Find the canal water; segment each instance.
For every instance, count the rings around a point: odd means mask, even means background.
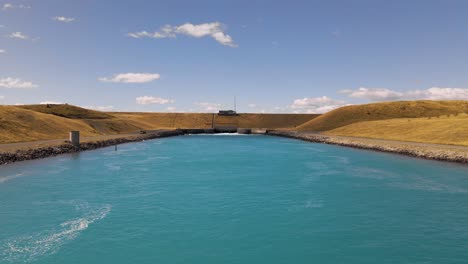
[[[168,263],[349,263],[468,263],[468,167],[389,154],[305,142],[291,139],[263,136],[237,135],[192,135],[120,145],[117,151],[112,147],[40,160],[30,161],[0,167],[0,263]]]

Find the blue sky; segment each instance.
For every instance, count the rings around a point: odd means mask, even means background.
[[[114,111],[214,111],[220,108],[232,108],[233,97],[237,96],[238,110],[242,112],[324,112],[343,105],[378,101],[424,99],[468,99],[468,2],[447,0],[403,1],[328,1],[122,1],[8,0],[0,2],[0,104],[27,104],[45,102],[60,102]]]

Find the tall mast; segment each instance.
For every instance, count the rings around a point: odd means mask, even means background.
[[[236,111],[237,113],[236,106],[236,96],[234,96],[234,111]]]

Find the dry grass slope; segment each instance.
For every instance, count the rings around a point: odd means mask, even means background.
[[[249,128],[261,128],[276,129],[280,128],[287,129],[294,129],[298,126],[315,118],[320,115],[314,114],[241,114],[237,117],[238,127]],[[215,124],[219,124],[222,119],[222,116],[217,116],[217,119],[215,119]]]
[[[156,128],[165,128],[169,129],[182,128],[211,128],[213,123],[215,127],[231,127],[254,128],[293,128],[318,116],[319,115],[307,114],[240,114],[236,116],[218,116],[217,114],[201,113],[108,113],[123,120],[128,120],[135,125]]]
[[[186,128],[211,128],[212,114],[194,113],[119,113],[115,112],[110,114],[121,120],[126,120],[135,126],[144,127],[148,129],[157,129],[155,128],[163,129]]]
[[[334,129],[359,122],[367,121],[384,120],[399,118],[408,118],[435,117],[450,114],[464,113],[468,111],[468,101],[401,101],[399,102],[388,102],[360,105],[355,105],[343,107],[329,112],[318,117],[298,127],[298,131],[325,131]]]
[[[293,128],[317,116],[313,115],[267,114],[241,114],[237,116],[229,117],[218,116],[214,114],[202,113],[134,113],[100,112],[65,104],[63,105],[36,105],[14,106],[0,106],[0,143],[6,143],[65,138],[70,130],[79,130],[83,136],[93,136],[135,132],[139,130],[160,129],[191,128],[211,128],[213,123],[217,126],[225,126],[271,128]]]
[[[81,121],[70,119],[48,114],[41,113],[13,106],[0,106],[0,143],[4,143],[28,141],[61,138],[65,138],[69,130],[80,130],[84,136],[93,136],[97,134],[92,127]]]
[[[112,116],[106,113],[98,111],[91,110],[75,106],[66,104],[43,104],[39,105],[22,105],[16,107],[31,110],[37,112],[48,114],[52,114],[57,116],[69,118],[74,119],[103,119],[112,118]]]
[[[403,101],[349,106],[337,109],[323,115],[295,114],[240,114],[236,116],[219,116],[215,114],[201,113],[134,113],[102,112],[85,109],[70,105],[38,105],[16,106],[0,106],[0,143],[5,143],[65,138],[69,130],[80,130],[83,136],[93,136],[135,132],[139,130],[158,129],[193,128],[232,127],[279,129],[296,129],[300,131],[320,131],[326,134],[333,135],[361,137],[418,142],[463,145],[468,146],[468,101]]]
[[[468,114],[457,114],[459,115],[443,116],[436,118],[417,118],[409,119],[405,118],[375,121],[368,121],[355,123],[325,132],[325,134],[331,135],[360,137],[418,142],[427,143],[446,144],[461,145],[468,146]]]

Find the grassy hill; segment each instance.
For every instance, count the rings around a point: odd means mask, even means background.
[[[106,113],[98,111],[91,110],[75,106],[66,104],[43,104],[39,105],[21,105],[15,107],[31,110],[37,112],[54,115],[67,118],[76,119],[103,119],[112,118],[112,116]]]
[[[158,129],[193,128],[230,127],[279,129],[296,129],[300,131],[318,131],[324,134],[434,143],[468,145],[468,101],[402,101],[348,106],[337,109],[322,115],[300,114],[240,114],[236,116],[221,116],[209,113],[157,113],[117,112],[100,112],[69,105],[37,105],[15,106],[0,106],[0,143],[66,138],[69,130],[80,130],[83,136],[93,136],[135,132],[139,130]]]
[[[300,131],[326,131],[334,129],[359,122],[381,120],[385,120],[399,118],[408,118],[435,117],[450,114],[464,113],[468,111],[468,101],[401,101],[397,102],[388,102],[360,105],[345,106],[329,112],[307,122],[296,128]]]
[[[289,128],[294,129],[304,123],[319,116],[320,115],[314,114],[241,114],[237,116],[238,127],[249,128],[267,128],[271,129],[280,128]],[[223,116],[219,116],[215,115],[215,124],[219,125],[223,122],[229,123],[229,117]]]
[[[235,116],[219,116],[215,114],[203,113],[124,113],[95,111],[65,104],[55,105],[0,106],[0,143],[5,143],[66,138],[69,130],[79,130],[83,136],[92,136],[134,132],[139,130],[160,129],[191,128],[209,128],[213,126],[228,126],[254,128],[293,128],[317,116],[305,114],[242,114]]]
[[[468,114],[457,114],[459,115],[443,116],[436,118],[414,118],[410,119],[404,118],[386,120],[372,121],[367,121],[355,123],[324,132],[329,135],[348,136],[395,140],[428,143],[446,144],[463,145],[468,146]]]
[[[114,115],[113,116],[122,120],[128,120],[133,124],[140,127],[145,127],[166,129],[183,128],[211,128],[212,114],[196,113],[121,113],[115,112],[110,114]]]
[[[14,106],[0,106],[0,143],[18,142],[48,139],[65,138],[67,134],[70,130],[80,130],[83,136],[90,136],[97,135],[97,132],[91,127],[85,123],[79,120],[75,120],[48,114],[46,114]]]
[[[211,128],[213,124],[215,127],[230,127],[253,128],[293,128],[320,115],[306,114],[240,114],[236,116],[218,116],[217,114],[201,113],[116,113],[108,113],[123,120],[128,120],[133,124],[141,126],[150,126],[154,127],[156,124],[158,128]]]

